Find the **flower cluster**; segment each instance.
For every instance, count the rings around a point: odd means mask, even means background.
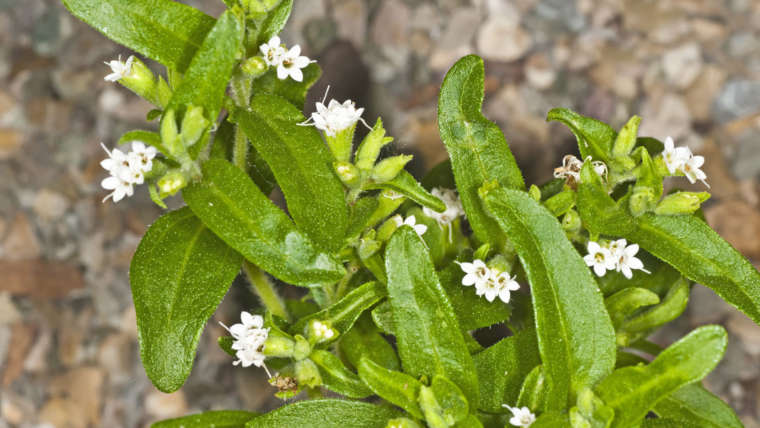
[[[433,188],[431,191],[432,194],[442,200],[446,206],[445,212],[440,213],[426,207],[423,207],[424,214],[438,222],[442,226],[448,225],[460,216],[465,215],[464,209],[456,191],[450,189],[440,188]]]
[[[105,62],[111,69],[112,73],[104,77],[104,80],[111,82],[115,82],[121,79],[130,75],[132,71],[132,65],[134,60],[134,56],[130,55],[125,62],[121,62],[121,56],[119,56],[117,60],[113,60],[109,62]]]
[[[481,259],[476,259],[472,263],[464,262],[457,262],[465,275],[462,279],[462,285],[467,286],[475,285],[477,296],[484,296],[490,303],[498,296],[505,303],[510,302],[511,291],[515,291],[520,288],[519,284],[515,281],[515,277],[511,276],[507,273],[495,268],[489,268]]]
[[[641,270],[644,272],[651,273],[645,269],[641,260],[634,256],[639,252],[639,244],[634,244],[628,245],[626,239],[621,239],[601,244],[594,241],[589,241],[587,245],[588,254],[583,258],[588,267],[592,267],[596,275],[600,277],[604,276],[607,270],[612,270],[620,272],[628,279],[631,279],[633,275],[632,270]]]
[[[512,407],[506,404],[501,405],[510,410],[513,416],[510,418],[509,423],[514,426],[521,427],[528,427],[532,425],[536,420],[535,415],[531,412],[529,408],[525,407],[517,408],[519,407]]]
[[[562,162],[562,166],[555,169],[553,174],[555,178],[562,178],[566,180],[570,186],[574,186],[580,182],[580,172],[584,164],[585,163],[572,155],[565,155]],[[607,175],[607,165],[600,161],[592,161],[592,166],[597,174],[603,177]]]
[[[271,67],[276,67],[278,79],[284,80],[289,77],[298,82],[303,81],[303,74],[302,69],[308,66],[312,61],[307,57],[301,55],[301,49],[298,44],[287,50],[281,43],[279,36],[274,36],[266,43],[261,45],[259,49],[263,56],[265,63]]]
[[[143,143],[139,141],[132,141],[132,150],[126,154],[118,149],[114,149],[110,151],[101,143],[102,147],[109,156],[99,164],[110,173],[110,177],[104,179],[101,183],[102,188],[113,191],[103,199],[104,202],[111,197],[115,203],[127,196],[132,196],[134,192],[133,186],[144,183],[144,174],[148,172],[152,169],[152,161],[158,151],[153,147],[147,146]]]
[[[262,353],[264,345],[268,337],[269,329],[263,327],[263,318],[259,315],[252,315],[244,310],[241,314],[241,323],[234,324],[229,328],[221,322],[219,323],[235,338],[231,348],[236,351],[237,360],[232,363],[235,365],[242,364],[243,367],[248,367],[252,365],[260,367],[264,366],[265,355]]]
[[[675,148],[673,138],[667,137],[664,143],[664,149],[662,153],[662,157],[669,172],[674,175],[680,172],[684,174],[691,184],[695,183],[699,179],[705,186],[710,187],[706,180],[706,174],[700,169],[704,163],[704,157],[700,156],[695,156],[688,147],[683,146]]]
[[[427,230],[427,226],[423,224],[416,224],[416,218],[413,214],[404,219],[399,215],[397,215],[392,218],[396,223],[397,227],[401,227],[403,225],[411,226],[420,238]]]

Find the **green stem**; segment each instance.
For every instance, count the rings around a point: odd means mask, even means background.
[[[261,300],[264,305],[272,314],[280,317],[290,322],[291,318],[282,300],[274,288],[273,284],[261,269],[247,261],[243,262],[243,270],[248,278],[254,291]]]
[[[359,270],[360,266],[358,262],[353,260],[347,265],[347,272],[345,276],[341,279],[337,286],[335,294],[335,300],[338,300],[344,296],[347,287],[351,279],[355,273]]]
[[[233,164],[238,167],[243,171],[247,171],[247,159],[249,146],[248,145],[248,141],[244,133],[238,125],[235,129],[234,139],[233,154]]]

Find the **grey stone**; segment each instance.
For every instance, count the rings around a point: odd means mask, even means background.
[[[735,176],[739,179],[749,179],[757,177],[760,173],[760,129],[755,128],[741,135],[736,145],[736,154],[732,169]]]
[[[741,118],[760,111],[760,82],[751,80],[731,80],[725,84],[717,98],[713,107],[713,111],[717,120],[721,122],[727,122],[736,119]]]
[[[502,20],[500,16],[491,16],[480,28],[477,38],[477,47],[479,54],[488,59],[498,61],[511,62],[519,59],[529,51],[533,44],[532,35],[522,28],[507,20]]]
[[[679,89],[684,89],[690,86],[699,75],[702,69],[703,63],[700,47],[697,43],[689,43],[670,50],[663,55],[663,68],[665,72],[666,78],[669,83]]]

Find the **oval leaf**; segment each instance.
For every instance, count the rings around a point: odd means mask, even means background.
[[[347,332],[364,311],[386,296],[387,292],[384,286],[376,282],[369,282],[358,287],[353,290],[336,303],[325,309],[311,315],[300,320],[290,329],[293,334],[302,334],[304,329],[310,320],[315,319],[322,321],[329,321],[334,329],[335,329],[341,334]]]
[[[590,387],[611,372],[614,367],[616,350],[614,330],[595,280],[578,253],[569,241],[556,218],[547,210],[524,192],[501,188],[487,191],[484,199],[488,208],[509,237],[517,252],[530,282],[537,329],[538,342],[548,386],[546,410],[565,410],[572,393],[576,394],[586,387]]]
[[[230,11],[226,11],[221,16],[204,40],[201,46],[192,60],[183,78],[182,82],[174,92],[167,109],[181,109],[189,105],[202,106],[204,110],[204,116],[212,122],[216,122],[233,68],[237,61],[237,56],[242,43],[243,33],[241,25],[237,17]]]
[[[608,125],[595,119],[583,116],[568,109],[562,108],[555,108],[550,111],[547,116],[547,121],[558,121],[563,123],[568,126],[577,139],[580,153],[583,159],[589,156],[599,160],[608,161],[613,143],[617,137],[617,132]]]
[[[421,205],[438,212],[443,212],[446,208],[445,204],[438,198],[429,192],[406,170],[402,170],[395,178],[387,182],[381,183],[373,183],[368,185],[368,189],[390,189],[416,202]]]
[[[156,0],[63,0],[63,4],[77,17],[116,42],[121,44],[180,72],[184,72],[209,31],[214,26],[215,20],[196,9],[174,1]]]
[[[316,129],[312,127],[297,125],[305,120],[301,111],[282,98],[266,94],[261,94],[254,97],[251,103],[251,111],[236,110],[234,120],[241,128],[259,153],[270,166],[286,198],[288,209],[296,224],[314,240],[324,248],[336,251],[342,244],[342,239],[348,226],[348,210],[345,200],[343,185],[333,171],[331,155]]]
[[[189,209],[185,208],[161,216],[148,230],[137,248],[130,267],[130,281],[137,317],[141,358],[147,374],[155,386],[163,392],[176,391],[184,382],[191,370],[197,344],[206,322],[221,301],[239,270],[242,260],[240,256],[212,233]]]
[[[152,424],[150,428],[206,428],[210,427],[221,428],[244,428],[246,423],[258,415],[255,413],[244,411],[209,411],[204,413],[166,420]]]
[[[364,398],[372,394],[372,391],[365,386],[356,374],[347,369],[337,356],[328,351],[320,350],[314,350],[309,358],[318,366],[325,388],[350,398]]]
[[[579,212],[586,228],[597,233],[626,238],[671,265],[689,279],[709,287],[725,300],[743,312],[756,323],[760,324],[760,273],[735,249],[699,218],[690,215],[664,216],[647,213],[635,218],[626,210],[618,206],[602,187],[600,179],[589,166],[582,169],[582,177],[578,195]]]
[[[743,428],[743,425],[731,407],[697,383],[682,387],[657,403],[653,409],[660,417],[692,421],[697,425],[703,428]]]
[[[648,412],[656,403],[685,385],[701,380],[705,376],[716,366],[722,357],[727,343],[727,335],[724,329],[718,326],[704,326],[695,330],[663,351],[648,365],[625,367],[617,370],[599,383],[595,389],[600,397],[607,405],[615,410],[616,415],[611,428],[625,428],[639,425]]]
[[[503,186],[516,189],[524,188],[523,178],[507,143],[498,126],[486,119],[481,112],[484,95],[484,67],[482,59],[471,54],[461,59],[449,70],[442,84],[438,106],[438,121],[440,135],[449,153],[458,191],[464,208],[475,235],[481,242],[502,244],[506,239],[501,229],[488,215],[478,195],[478,190],[484,183],[496,180]]]
[[[477,295],[474,287],[466,287],[462,285],[463,272],[457,263],[452,263],[437,274],[440,281],[453,307],[461,328],[465,331],[486,327],[509,320],[512,312],[512,307],[499,301],[489,302],[481,296]]]
[[[318,250],[308,238],[296,229],[289,218],[263,194],[243,171],[226,161],[212,158],[203,165],[203,181],[191,184],[183,192],[184,200],[193,211],[214,233],[248,260],[281,280],[292,284],[306,286],[317,283],[333,282],[343,278],[344,268],[329,255]]]
[[[310,428],[385,428],[389,419],[401,416],[399,412],[387,407],[381,407],[367,403],[334,399],[318,399],[298,402],[281,407],[269,413],[257,417],[246,424],[246,428],[278,428],[287,427]]]
[[[366,357],[362,357],[358,366],[358,374],[362,381],[376,394],[385,400],[400,407],[416,418],[421,419],[424,417],[417,401],[422,384],[413,377],[398,371],[390,370],[378,364]]]
[[[564,410],[572,393],[579,393],[583,388],[591,386],[611,372],[615,364],[615,332],[595,280],[578,253],[567,238],[558,221],[552,214],[524,192],[501,188],[487,191],[484,199],[488,208],[504,230],[517,251],[531,286],[539,347],[549,388],[546,399],[547,410]]]
[[[388,274],[387,288],[392,308],[399,354],[405,372],[414,376],[426,376],[430,379],[437,374],[441,374],[453,382],[463,391],[469,402],[477,403],[478,397],[477,377],[472,359],[467,350],[454,310],[438,280],[430,257],[424,243],[410,226],[402,226],[392,236],[386,248],[386,270]]]

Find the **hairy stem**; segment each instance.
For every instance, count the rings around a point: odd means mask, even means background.
[[[238,167],[243,171],[247,171],[247,159],[249,147],[247,138],[244,133],[238,125],[235,129],[234,139],[233,154],[233,164]]]
[[[265,273],[258,267],[245,260],[243,266],[243,270],[248,278],[252,289],[261,300],[264,305],[272,314],[280,317],[290,322],[291,318],[282,300],[274,288],[274,286]]]

